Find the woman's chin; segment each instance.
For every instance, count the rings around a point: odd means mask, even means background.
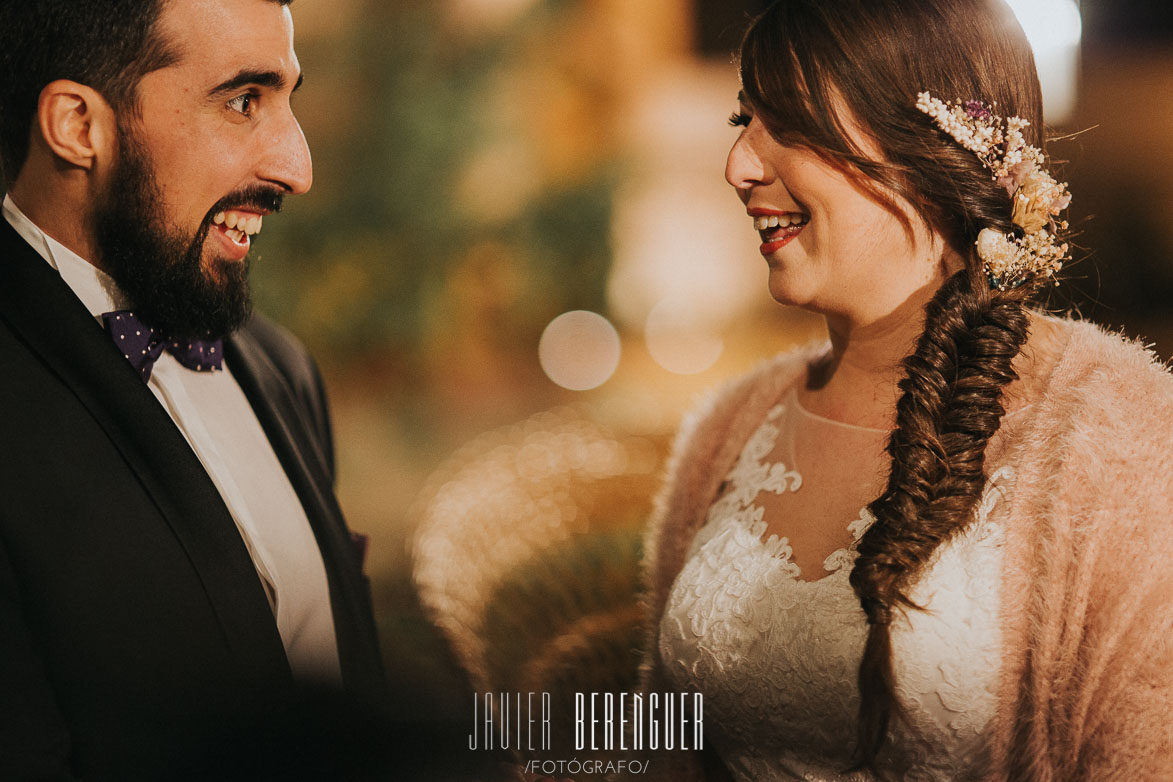
[[[795,280],[792,275],[781,269],[771,269],[768,281],[768,288],[770,296],[778,303],[782,305],[800,307],[806,309],[811,301],[811,296],[809,291]]]

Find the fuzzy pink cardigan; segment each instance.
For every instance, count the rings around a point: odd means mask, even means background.
[[[1002,577],[1003,657],[997,706],[991,729],[991,780],[1173,780],[1173,377],[1142,347],[1087,322],[1063,321],[1069,336],[1040,400],[1003,430],[988,453],[987,474],[1007,463],[1018,475],[1011,502],[996,506],[1006,533]],[[658,620],[691,542],[740,450],[773,403],[800,377],[810,349],[784,354],[718,391],[683,423],[645,542],[649,650],[657,649]],[[678,752],[654,758],[647,776],[679,782],[704,778],[694,753]],[[669,689],[656,653],[646,653],[640,684],[645,691]]]

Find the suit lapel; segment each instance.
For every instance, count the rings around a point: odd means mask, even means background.
[[[288,382],[246,328],[226,340],[225,359],[258,418],[305,511],[314,533],[326,568],[344,682],[351,691],[371,695],[378,691],[382,678],[382,665],[378,655],[376,633],[371,617],[367,586],[348,531],[332,490],[332,482],[325,466],[325,459]]]
[[[0,218],[0,317],[61,381],[67,385],[113,443],[183,547],[220,622],[226,644],[245,671],[264,679],[289,676],[281,641],[256,571],[234,522],[209,476],[173,421],[91,315],[54,270],[4,220]]]

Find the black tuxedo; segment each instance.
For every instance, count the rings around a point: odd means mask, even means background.
[[[106,776],[121,778],[163,767],[184,749],[200,752],[202,737],[284,701],[295,689],[271,609],[253,563],[220,495],[178,428],[92,316],[53,269],[0,218],[0,779]],[[366,582],[332,491],[334,455],[321,379],[304,350],[280,329],[258,317],[225,342],[225,359],[255,412],[307,514],[325,564],[345,687],[352,693],[373,694],[382,690],[382,674]]]

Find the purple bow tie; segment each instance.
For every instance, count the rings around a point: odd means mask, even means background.
[[[106,328],[115,344],[134,368],[140,372],[144,382],[149,380],[153,366],[165,349],[186,368],[200,372],[214,372],[222,369],[222,341],[187,339],[177,340],[165,338],[154,329],[146,325],[130,311],[122,310],[102,314],[102,318]]]

